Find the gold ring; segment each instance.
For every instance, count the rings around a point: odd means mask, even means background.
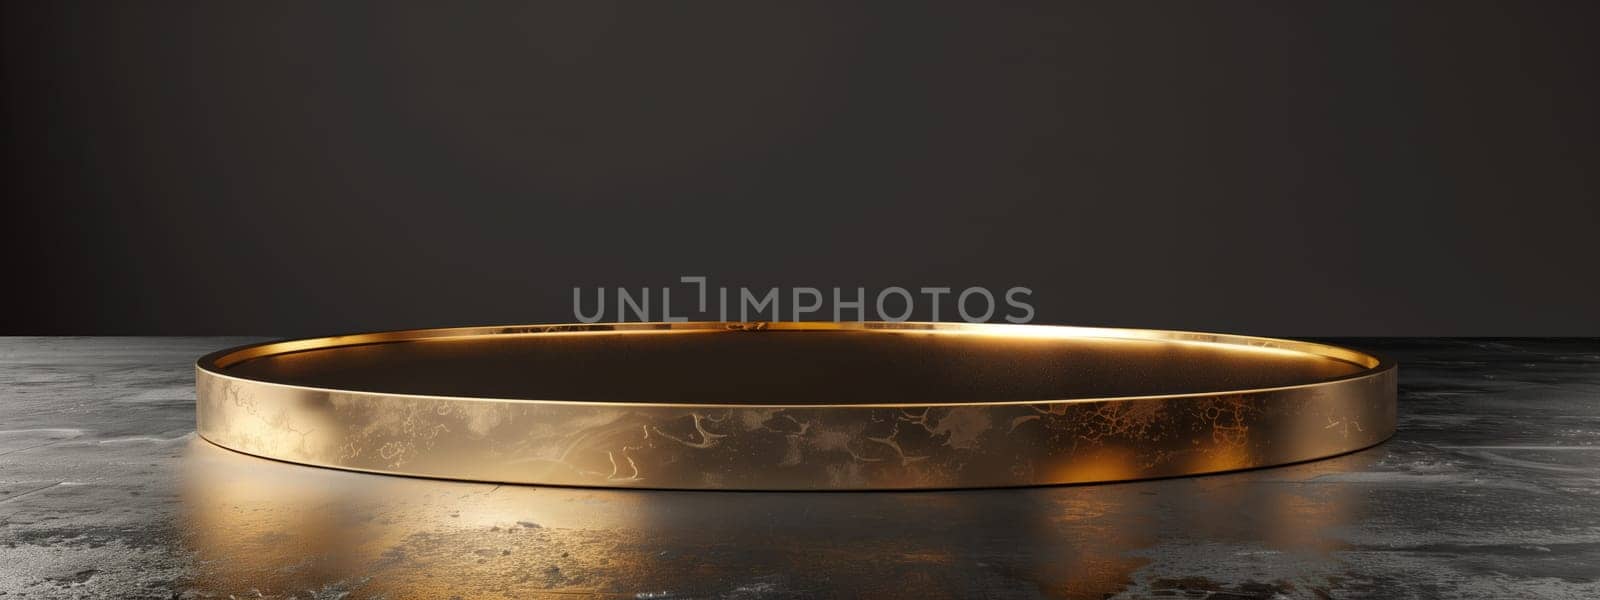
[[[1371,354],[1325,344],[1232,335],[1154,330],[969,323],[789,322],[751,323],[673,322],[424,329],[271,342],[223,350],[197,360],[197,432],[216,445],[267,458],[354,471],[507,483],[636,488],[758,490],[866,490],[1001,487],[1117,481],[1219,472],[1319,459],[1373,446],[1391,436],[1395,428],[1396,366]]]

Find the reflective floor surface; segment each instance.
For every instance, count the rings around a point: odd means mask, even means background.
[[[194,438],[191,359],[210,350],[251,340],[233,338],[0,338],[0,593],[3,598],[149,597],[154,598],[504,598],[597,596],[631,598],[945,597],[1090,598],[1301,598],[1600,597],[1600,340],[1340,340],[1401,361],[1400,434],[1380,447],[1323,461],[1233,474],[1108,485],[950,492],[853,493],[658,492],[494,485],[379,476],[302,467],[235,454]]]

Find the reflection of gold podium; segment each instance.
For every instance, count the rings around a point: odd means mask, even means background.
[[[1097,599],[1124,589],[1161,541],[1202,540],[1305,558],[1336,577],[1347,567],[1313,559],[1339,547],[1333,533],[1365,519],[1366,488],[1318,483],[1369,470],[1382,453],[1374,450],[1281,468],[1199,478],[1178,478],[1125,484],[1014,489],[850,494],[778,493],[704,493],[521,486],[380,476],[303,467],[241,455],[196,440],[183,457],[183,530],[198,565],[195,588],[222,597],[280,597],[312,591],[366,598],[461,598],[635,597],[738,597],[734,590],[757,590],[778,597],[808,597],[820,588],[855,597],[963,598],[1014,590],[1014,595]]]
[[[354,470],[497,482],[677,489],[848,490],[994,487],[1142,479],[1283,464],[1340,454],[1379,443],[1394,431],[1395,365],[1362,353],[1321,344],[1214,334],[1020,325],[895,323],[667,323],[494,327],[409,331],[278,342],[221,351],[201,359],[197,371],[199,434],[218,445],[270,458]]]

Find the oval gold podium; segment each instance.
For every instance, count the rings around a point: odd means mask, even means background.
[[[1355,350],[1304,342],[1206,333],[1023,325],[935,323],[730,323],[678,322],[482,327],[401,331],[274,342],[224,350],[200,358],[196,371],[198,433],[212,443],[244,453],[309,465],[378,473],[510,483],[633,488],[748,490],[868,490],[1000,487],[1116,481],[1218,472],[1290,463],[1342,454],[1380,443],[1395,430],[1396,366]]]

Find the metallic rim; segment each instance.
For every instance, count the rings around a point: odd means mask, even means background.
[[[1360,450],[1391,437],[1395,425],[1396,365],[1377,356],[1335,346],[1290,340],[1195,332],[1005,324],[833,322],[678,322],[499,326],[394,331],[269,342],[227,349],[201,357],[196,364],[197,428],[202,438],[228,449],[289,462],[367,472],[507,483],[673,489],[819,490],[943,489],[1103,482],[1210,473],[1298,462]],[[837,404],[673,404],[533,400],[403,394],[321,388],[235,377],[227,367],[257,357],[335,347],[453,338],[609,334],[646,335],[696,332],[805,331],[814,330],[937,333],[1015,337],[1094,338],[1221,346],[1231,351],[1311,355],[1351,363],[1359,369],[1349,375],[1286,386],[1184,394],[1006,402]]]

